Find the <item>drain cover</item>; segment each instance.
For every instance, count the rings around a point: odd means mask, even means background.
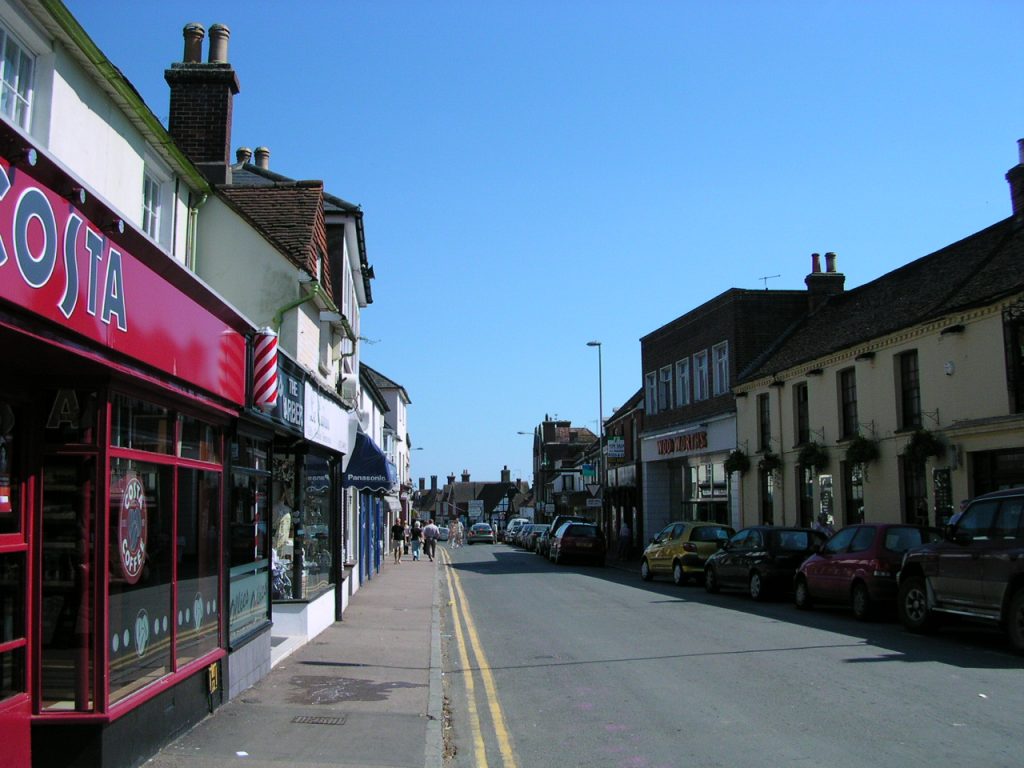
[[[341,725],[345,723],[346,719],[345,717],[299,716],[298,716],[292,719],[293,723],[301,724],[322,725]]]

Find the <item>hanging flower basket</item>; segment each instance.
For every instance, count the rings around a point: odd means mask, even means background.
[[[803,446],[799,453],[798,459],[799,463],[805,467],[812,467],[815,471],[819,472],[827,468],[829,464],[829,456],[827,452],[821,445],[816,442],[810,442]]]
[[[926,429],[918,429],[913,432],[904,449],[904,456],[914,463],[921,464],[926,463],[929,458],[941,458],[945,452],[945,447],[941,440],[933,433]]]
[[[758,465],[762,471],[771,472],[777,471],[781,466],[781,459],[777,454],[771,453],[766,453],[762,455]]]
[[[743,474],[750,468],[750,461],[748,456],[740,449],[736,449],[729,454],[724,464],[725,471],[729,474],[736,472]]]
[[[871,463],[877,460],[880,454],[878,444],[875,440],[857,434],[847,446],[845,456],[848,463],[864,465]]]

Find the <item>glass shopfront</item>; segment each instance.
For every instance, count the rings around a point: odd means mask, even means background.
[[[229,643],[233,646],[268,623],[270,614],[269,585],[270,576],[269,537],[271,520],[270,509],[270,441],[241,434],[231,443],[232,465],[229,517],[230,533],[229,567],[230,571],[230,598]]]

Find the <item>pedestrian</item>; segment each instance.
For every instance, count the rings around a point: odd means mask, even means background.
[[[409,523],[406,523],[404,527],[403,536],[403,544],[404,554],[408,554],[409,550],[410,534],[411,532]]]
[[[459,546],[461,535],[461,523],[457,518],[451,525],[449,539],[449,548],[453,549]]]
[[[623,518],[618,533],[618,560],[623,561],[628,559],[629,552],[631,544],[631,531],[624,517]]]
[[[433,561],[436,547],[436,542],[439,537],[440,533],[438,526],[434,524],[434,520],[430,519],[423,531],[424,544],[425,550],[430,560]]]
[[[418,520],[414,522],[410,531],[410,543],[413,557],[413,561],[419,561],[421,548],[422,532],[419,521]]]
[[[405,526],[402,520],[399,518],[391,528],[391,547],[395,564],[400,563],[401,559],[403,546],[405,538]]]

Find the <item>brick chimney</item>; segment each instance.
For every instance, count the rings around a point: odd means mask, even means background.
[[[433,491],[437,491],[437,477],[436,475],[432,475],[430,476],[431,486],[431,490]]]
[[[1018,145],[1019,161],[1017,165],[1009,170],[1005,176],[1010,186],[1011,194],[1012,211],[1015,218],[1019,220],[1024,220],[1024,139],[1018,139]]]
[[[421,476],[418,480],[418,488],[420,492],[425,491],[425,478]],[[436,489],[436,475],[434,478],[434,485]]]
[[[206,63],[201,62],[202,41],[205,31],[201,24],[191,23],[184,28],[184,53],[182,62],[173,64],[165,72],[165,79],[170,87],[170,105],[168,131],[177,144],[211,183],[231,183],[230,142],[233,97],[240,89],[237,76],[228,61],[228,39],[231,31],[224,25],[214,24],[209,31],[210,38],[209,57]]]
[[[455,481],[455,475],[454,473],[447,476],[448,486],[454,485]]]
[[[469,471],[464,469],[461,478],[461,482],[466,483],[470,483],[470,475]]]
[[[506,464],[501,471],[501,478],[500,482],[507,484],[511,482],[511,474],[509,469]]]
[[[820,255],[816,253],[812,254],[812,272],[805,278],[809,299],[809,310],[813,312],[825,303],[831,296],[844,292],[845,275],[836,271],[836,254],[832,252],[825,253],[826,268],[824,272],[821,272]]]

